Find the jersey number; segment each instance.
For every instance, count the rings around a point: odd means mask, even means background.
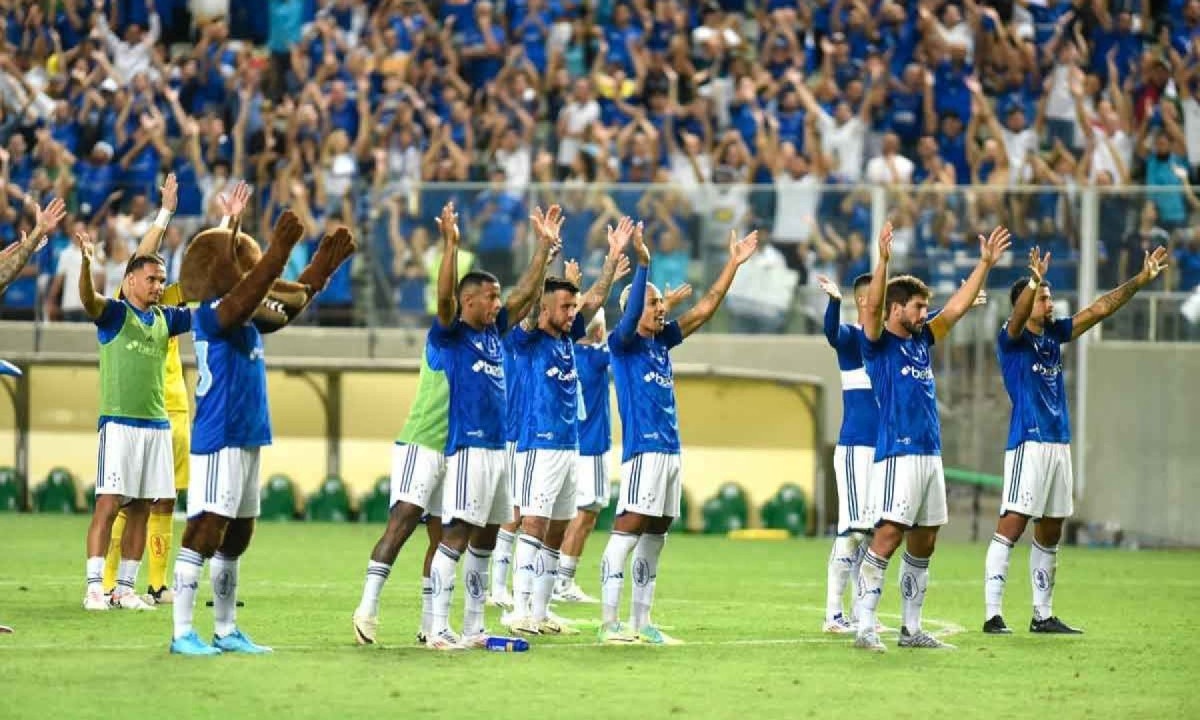
[[[211,388],[213,381],[212,373],[208,364],[208,357],[209,343],[206,341],[199,341],[194,343],[194,348],[197,364],[198,376],[199,374],[196,390],[196,396],[201,397],[205,396]]]

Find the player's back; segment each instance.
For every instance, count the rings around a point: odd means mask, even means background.
[[[1014,449],[1023,442],[1070,443],[1069,405],[1067,401],[1061,345],[1070,341],[1072,333],[1072,319],[1055,320],[1046,326],[1043,333],[1039,335],[1024,329],[1016,339],[1009,338],[1006,323],[997,336],[997,358],[1001,368],[1004,384],[1012,405],[1007,449]]]
[[[842,388],[843,415],[838,445],[874,447],[878,434],[879,412],[862,355],[862,344],[865,340],[865,334],[860,326],[842,323],[838,328],[836,336],[830,339],[830,344],[836,351]]]
[[[578,378],[573,340],[568,334],[556,338],[539,329],[529,331],[519,326],[508,333],[517,358],[525,358],[528,386],[525,390],[525,415],[520,431],[517,448],[521,451],[532,449],[575,449],[578,445]]]
[[[449,417],[449,384],[444,372],[431,368],[429,357],[431,347],[427,341],[422,353],[416,393],[402,428],[396,439],[398,443],[419,445],[439,453],[444,451],[448,431]]]
[[[517,443],[520,437],[523,419],[526,412],[525,404],[526,400],[528,357],[516,354],[512,344],[512,333],[511,331],[502,338],[503,364],[506,392],[506,419],[505,438],[507,442]]]
[[[218,324],[215,301],[203,302],[195,312],[193,331],[198,373],[196,392],[196,415],[193,423],[192,454],[209,454],[224,448],[260,447],[272,443],[267,393],[265,360],[261,335],[252,322],[222,331]]]
[[[600,455],[608,452],[611,447],[611,427],[609,382],[610,352],[607,345],[587,345],[576,345],[576,364],[583,392],[585,418],[580,422],[579,437],[579,451],[581,455]]]
[[[433,346],[429,356],[431,368],[445,372],[449,383],[449,420],[445,455],[451,455],[462,446],[503,450],[506,419],[504,369],[500,335],[507,323],[507,313],[502,308],[495,324],[476,330],[457,317],[448,328],[435,321],[428,334],[428,342]]]
[[[930,349],[934,343],[934,337],[927,323],[918,335],[902,338],[883,328],[878,341],[871,341],[863,334],[861,345],[863,357],[879,412],[879,427],[876,440],[876,462],[891,457],[909,455],[941,455],[940,428],[935,385]]]
[[[622,424],[623,462],[640,453],[651,452],[672,454],[680,451],[672,364],[669,355],[669,350],[683,341],[683,336],[677,322],[671,321],[658,335],[647,338],[632,332],[629,341],[623,342],[616,331],[609,338],[610,357],[618,401],[618,409]]]

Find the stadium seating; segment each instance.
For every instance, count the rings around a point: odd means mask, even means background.
[[[763,527],[771,529],[780,529],[787,530],[790,535],[795,536],[803,535],[807,527],[807,503],[802,490],[798,486],[789,483],[785,485],[763,505],[760,511],[760,517]]]
[[[262,487],[261,496],[261,508],[260,519],[269,520],[294,520],[296,513],[296,503],[295,486],[290,477],[282,474],[276,474],[269,478],[266,484]]]
[[[373,489],[362,496],[359,507],[358,520],[362,522],[379,523],[387,523],[390,507],[390,475],[383,475],[378,478]]]
[[[54,468],[43,482],[34,490],[34,506],[38,512],[58,512],[68,514],[76,512],[76,492],[74,479],[68,470],[60,468]]]
[[[329,475],[315,493],[309,496],[306,508],[305,519],[312,521],[343,522],[350,520],[351,510],[348,494],[344,482],[339,476]]]
[[[21,500],[20,497],[20,484],[18,481],[18,477],[14,469],[10,467],[0,468],[0,512],[9,511],[16,511],[20,509]]]

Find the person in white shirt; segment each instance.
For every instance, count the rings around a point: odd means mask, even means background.
[[[910,159],[899,153],[900,145],[899,137],[894,133],[889,132],[884,134],[882,141],[881,154],[867,162],[865,177],[868,183],[887,185],[907,185],[911,183],[914,168],[914,164]]]
[[[570,173],[576,157],[582,146],[585,135],[590,126],[600,118],[600,108],[593,96],[590,80],[582,78],[575,82],[571,100],[560,110],[556,123],[556,133],[560,140],[557,159],[561,179],[565,179]]]
[[[46,297],[45,308],[45,316],[50,319],[71,322],[83,322],[89,319],[83,309],[82,303],[77,289],[82,266],[82,254],[78,238],[89,229],[83,221],[75,221],[72,226],[71,245],[63,249],[58,258],[55,274]],[[102,287],[103,275],[94,267],[94,281],[97,287]]]

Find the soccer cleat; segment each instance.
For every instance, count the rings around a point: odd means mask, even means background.
[[[415,636],[416,643],[420,645],[426,645],[428,637],[424,631],[418,631]]]
[[[147,603],[155,605],[171,605],[174,601],[174,594],[172,589],[165,586],[157,589],[147,587],[147,592],[143,596]]]
[[[630,644],[635,642],[637,638],[633,635],[629,633],[626,626],[618,622],[612,623],[602,623],[597,634],[599,642],[607,644]]]
[[[659,645],[681,645],[683,642],[664,633],[656,625],[646,625],[637,632],[636,641],[642,644]]]
[[[460,639],[460,645],[466,649],[485,649],[490,636],[485,629],[475,633],[464,633]]]
[[[10,634],[14,633],[13,628],[5,625],[0,625],[0,634]]]
[[[512,610],[514,606],[514,601],[512,596],[508,589],[504,587],[499,594],[489,594],[485,601],[487,606],[498,607],[507,610]]]
[[[250,654],[266,654],[274,652],[270,647],[257,645],[239,629],[235,628],[233,632],[223,637],[214,637],[213,645],[223,652]]]
[[[426,641],[426,647],[430,649],[445,651],[461,650],[465,649],[458,634],[448,628],[436,634],[429,636]]]
[[[378,625],[377,617],[363,614],[356,612],[353,616],[352,621],[356,642],[360,645],[366,645],[375,644]]]
[[[110,609],[111,605],[111,597],[101,591],[95,591],[94,590],[86,592],[83,604],[83,608],[88,611],[105,611]]]
[[[539,621],[535,621],[535,625],[539,634],[548,635],[577,635],[581,632],[568,622],[562,622],[561,619],[553,618],[549,618]]]
[[[900,636],[898,642],[898,647],[909,648],[942,649],[953,650],[957,647],[941,641],[923,630],[919,630],[915,633],[910,634],[907,628],[902,626],[900,630]]]
[[[984,624],[981,631],[988,634],[1011,634],[1012,630],[1008,627],[1000,615],[995,615],[988,619]]]
[[[598,602],[598,600],[586,594],[573,579],[570,583],[560,588],[556,586],[552,599],[555,601],[593,604]]]
[[[185,635],[173,639],[169,649],[170,653],[188,656],[214,656],[222,654],[222,649],[206,644],[195,631],[191,631]]]
[[[823,627],[823,632],[833,634],[846,634],[855,632],[857,626],[851,622],[841,613],[839,613],[832,618],[826,621]]]
[[[877,633],[872,631],[868,631],[856,635],[853,645],[856,648],[866,650],[873,652],[882,653],[886,652],[886,647],[879,638]]]
[[[115,608],[128,610],[147,611],[155,611],[156,607],[148,602],[142,597],[131,591],[112,596],[111,604]]]
[[[1033,633],[1056,634],[1084,634],[1081,629],[1074,628],[1063,622],[1055,616],[1052,616],[1044,619],[1032,618],[1029,630]]]
[[[528,616],[518,616],[513,613],[506,613],[501,620],[502,624],[512,632],[521,634],[534,635],[540,634],[540,628],[538,623]]]

